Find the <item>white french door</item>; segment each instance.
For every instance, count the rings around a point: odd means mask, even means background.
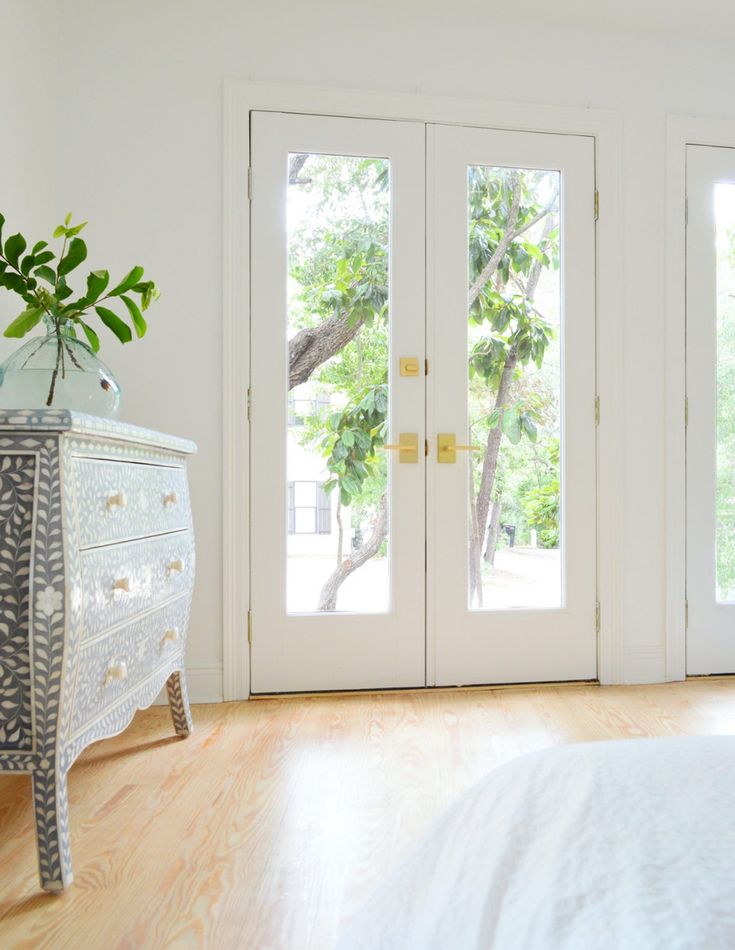
[[[735,149],[687,145],[686,320],[686,360],[688,415],[686,443],[687,473],[687,674],[735,673]]]
[[[251,345],[252,349],[251,496],[252,686],[253,692],[415,686],[425,684],[424,538],[425,486],[423,366],[425,323],[424,282],[424,126],[420,124],[255,112],[251,118],[253,150]],[[383,445],[399,445],[402,432],[414,436],[414,451],[384,450]],[[411,376],[400,375],[400,358],[413,358]]]
[[[429,134],[431,238],[429,301],[434,355],[431,377],[433,433],[438,447],[446,433],[466,447],[429,467],[430,614],[435,624],[433,667],[437,685],[595,678],[596,674],[596,607],[594,173],[593,141],[589,138],[436,126]],[[483,253],[484,223],[504,203],[510,206],[504,231],[522,232],[513,240],[519,260],[507,276],[497,271],[483,283],[494,257]],[[497,537],[487,539],[494,507],[499,519],[495,533],[506,523],[512,545],[498,549]],[[492,434],[497,438],[498,461],[493,469]],[[494,545],[494,563],[487,564],[487,545]],[[548,507],[555,508],[554,517],[542,517]]]
[[[494,131],[401,122],[268,113],[251,114],[253,195],[251,210],[251,536],[252,692],[586,679],[596,677],[594,160],[592,140],[583,137]]]

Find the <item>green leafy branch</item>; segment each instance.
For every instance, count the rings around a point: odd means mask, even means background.
[[[142,314],[160,294],[153,280],[143,280],[144,269],[138,265],[109,290],[110,278],[108,270],[94,270],[87,275],[85,293],[76,297],[66,278],[87,259],[87,246],[79,235],[88,222],[73,225],[70,213],[53,232],[53,238],[64,239],[58,257],[45,241],[38,241],[28,252],[28,243],[22,234],[13,234],[2,243],[2,234],[5,218],[0,213],[0,286],[19,295],[27,306],[9,325],[4,332],[5,337],[23,338],[45,317],[58,335],[63,327],[70,326],[72,334],[76,336],[76,327],[81,328],[93,352],[99,351],[100,342],[97,332],[85,319],[92,308],[105,327],[122,343],[131,342],[134,333],[139,338],[145,335],[148,326]],[[124,308],[122,316],[102,303],[120,303]]]
[[[388,385],[381,384],[367,388],[353,401],[341,411],[332,413],[327,417],[320,445],[330,476],[323,486],[327,493],[339,487],[341,505],[347,506],[362,494],[364,485],[383,461],[375,452],[384,444],[387,423],[388,403]]]

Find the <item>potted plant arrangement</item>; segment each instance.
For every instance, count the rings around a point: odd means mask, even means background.
[[[123,344],[145,335],[147,325],[143,313],[160,294],[153,280],[143,280],[144,268],[137,266],[111,288],[108,270],[94,270],[86,277],[86,292],[74,292],[68,277],[87,259],[87,246],[79,235],[88,222],[73,225],[71,213],[52,235],[63,242],[57,255],[44,240],[30,247],[21,233],[1,239],[5,218],[0,213],[0,286],[22,298],[24,309],[3,332],[6,337],[22,338],[40,324],[45,326],[46,336],[31,339],[11,355],[0,367],[0,409],[66,408],[112,417],[120,405],[120,387],[110,372],[97,356],[100,346],[98,334],[90,322],[96,318]]]

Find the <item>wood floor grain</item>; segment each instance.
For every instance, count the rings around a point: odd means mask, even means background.
[[[266,699],[194,708],[196,731],[187,741],[174,737],[166,708],[142,711],[124,734],[89,748],[72,769],[69,780],[75,883],[63,896],[45,895],[38,887],[29,777],[0,775],[0,949],[137,950],[144,948],[207,948],[249,950],[320,950],[332,946],[341,924],[439,812],[487,771],[521,754],[564,743],[612,738],[735,732],[735,680],[724,678],[642,687],[567,686],[373,693]]]

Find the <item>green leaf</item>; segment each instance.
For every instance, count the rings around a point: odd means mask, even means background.
[[[115,313],[104,307],[98,306],[94,308],[97,314],[105,325],[117,336],[121,343],[126,343],[132,341],[132,332],[126,323],[124,323]]]
[[[66,235],[67,237],[71,237],[75,236],[81,232],[88,222],[86,221],[72,228],[67,228]]]
[[[125,293],[132,288],[139,282],[144,272],[143,268],[136,265],[114,289],[109,292],[109,296],[117,296]]]
[[[130,298],[123,294],[121,298],[129,312],[138,337],[140,338],[144,336],[147,329],[147,325],[136,303]]]
[[[489,429],[493,429],[497,427],[500,417],[500,409],[494,409],[487,417],[485,421]]]
[[[36,267],[34,274],[44,280],[45,280],[52,285],[55,285],[56,279],[56,274],[50,267],[43,265]]]
[[[48,243],[44,241],[38,241],[33,247],[31,253],[35,256],[42,250],[47,247],[48,247]]]
[[[74,237],[71,241],[67,252],[59,264],[58,269],[59,276],[67,275],[87,258],[87,250],[85,242],[82,239]]]
[[[0,216],[0,247],[2,246],[1,244],[2,230],[5,223],[5,219],[3,215],[1,213]]]
[[[131,290],[141,295],[141,308],[144,313],[152,301],[160,298],[160,292],[156,285],[153,281],[138,282]]]
[[[64,225],[68,228],[71,222],[72,217],[72,213],[70,211],[66,216],[64,221]]]
[[[42,317],[44,308],[31,306],[24,311],[10,323],[4,332],[5,337],[21,338],[38,324]]]
[[[521,431],[519,414],[516,409],[506,410],[503,419],[503,431],[511,443],[515,445],[519,443],[521,436]]]
[[[9,290],[13,291],[21,295],[25,294],[26,290],[26,282],[20,274],[6,272],[0,276],[0,286],[4,286]]]
[[[528,413],[523,413],[520,417],[520,424],[521,428],[531,442],[536,443],[538,436],[538,431],[535,423]]]
[[[6,258],[12,266],[17,268],[20,255],[24,252],[27,246],[25,238],[19,233],[8,238],[5,244],[5,249],[4,253]]]
[[[98,270],[90,273],[87,278],[87,292],[85,296],[85,300],[88,305],[95,303],[107,287],[109,282],[109,274],[107,270]]]
[[[46,264],[55,258],[55,254],[50,250],[48,251],[44,251],[37,254],[34,251],[35,262],[34,266]]]
[[[35,259],[33,255],[29,254],[23,258],[20,264],[20,271],[24,276],[28,276],[31,270],[35,263]]]
[[[63,225],[59,225],[53,232],[53,237],[58,238],[66,234],[66,229]]]
[[[98,353],[100,346],[99,338],[95,331],[87,324],[80,319],[78,321],[82,328],[89,342],[93,352]]]

